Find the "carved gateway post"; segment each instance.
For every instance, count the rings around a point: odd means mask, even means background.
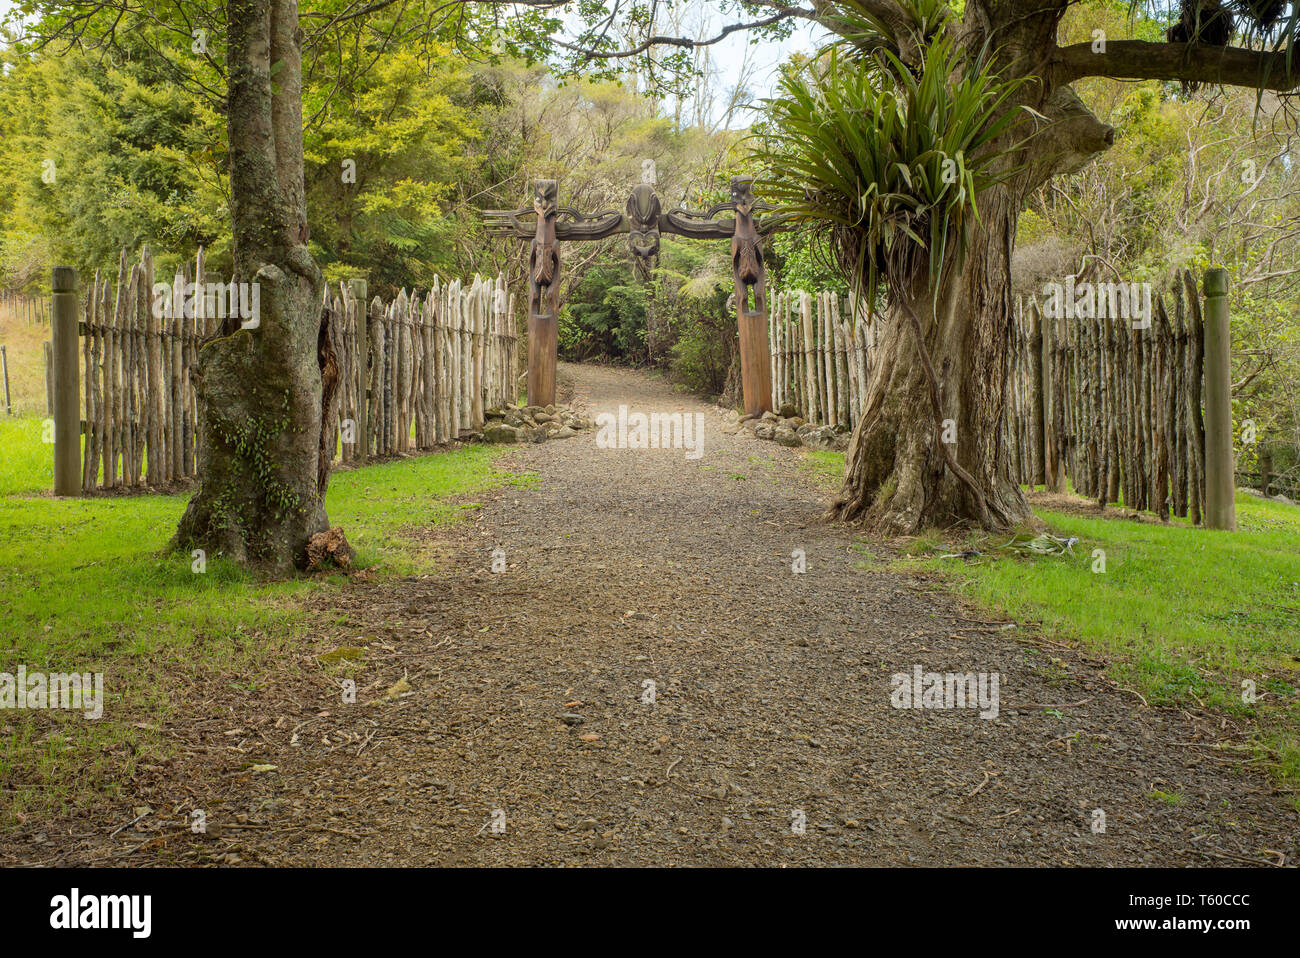
[[[731,201],[713,207],[703,214],[675,208],[661,217],[660,231],[699,239],[732,238],[732,261],[740,350],[743,399],[747,418],[772,410],[772,390],[766,292],[766,267],[761,247],[762,238],[785,228],[785,217],[775,207],[757,201],[752,192],[753,177],[740,176],[731,178]],[[734,219],[714,220],[715,215],[728,210],[734,211]],[[761,220],[755,214],[759,212],[776,213]]]
[[[527,389],[530,404],[545,406],[554,403],[559,300],[560,257],[556,231],[556,220],[558,213],[556,180],[537,180],[534,185],[534,211],[537,217],[535,232],[530,251],[528,289],[528,372]]]
[[[741,356],[742,386],[746,415],[755,415],[772,409],[771,359],[768,338],[768,319],[766,295],[766,268],[753,215],[755,203],[751,190],[752,179],[732,179],[732,199],[736,214],[732,243],[732,261]],[[750,307],[751,291],[753,303]]]
[[[742,369],[742,385],[746,416],[756,416],[772,409],[770,355],[767,333],[766,269],[760,241],[765,236],[784,227],[780,213],[760,221],[755,214],[776,209],[753,198],[751,177],[734,177],[731,182],[731,200],[700,213],[679,208],[664,212],[652,185],[643,182],[633,189],[624,214],[611,210],[590,216],[557,204],[556,180],[536,180],[532,209],[484,211],[489,234],[531,240],[529,267],[529,346],[528,401],[531,406],[554,403],[560,268],[559,242],[598,239],[626,232],[639,278],[648,280],[663,232],[698,239],[730,239]],[[530,229],[519,217],[536,215],[536,225]],[[714,219],[724,211],[733,211],[734,219]]]

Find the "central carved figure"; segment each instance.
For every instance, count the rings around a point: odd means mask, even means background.
[[[660,247],[660,226],[661,205],[652,185],[639,184],[633,188],[627,204],[627,212],[629,233],[628,240],[639,279],[648,280]]]

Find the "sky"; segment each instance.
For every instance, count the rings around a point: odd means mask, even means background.
[[[810,52],[817,46],[816,38],[826,32],[802,20],[791,37],[783,41],[762,41],[751,43],[746,32],[735,32],[713,47],[714,66],[719,69],[723,78],[736,77],[745,60],[746,47],[750,45],[749,56],[752,70],[751,92],[755,100],[770,95],[774,89],[779,65],[795,52]],[[748,125],[751,121],[749,115],[742,115],[732,125]],[[715,17],[716,25],[722,25],[725,21]]]
[[[747,89],[754,101],[774,93],[779,65],[797,51],[809,52],[818,47],[817,38],[826,31],[803,20],[796,20],[796,29],[788,39],[781,41],[754,41],[749,31],[739,31],[708,47],[718,104],[713,119],[717,121],[748,60]],[[723,27],[740,19],[755,19],[754,14],[734,13],[723,17],[709,0],[676,0],[680,11],[681,24],[661,23],[655,25],[655,33],[701,39],[715,37]],[[752,119],[746,112],[732,119],[731,126],[748,126]],[[662,47],[663,52],[674,51],[674,47]]]

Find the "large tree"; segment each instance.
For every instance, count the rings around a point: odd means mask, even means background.
[[[1019,110],[1024,117],[984,148],[994,152],[988,183],[970,198],[978,215],[953,224],[945,240],[965,253],[940,269],[890,277],[888,312],[864,411],[851,443],[843,489],[831,511],[842,518],[864,517],[884,533],[911,533],[923,526],[973,520],[991,528],[1015,525],[1031,515],[1025,497],[1009,474],[1009,458],[1002,440],[1012,308],[1010,265],[1018,218],[1027,196],[1055,176],[1076,170],[1113,143],[1114,131],[1094,118],[1070,85],[1088,76],[1182,81],[1186,88],[1201,84],[1235,84],[1259,89],[1290,90],[1298,84],[1286,40],[1275,35],[1267,49],[1219,46],[1231,37],[1217,3],[1186,6],[1169,42],[1107,39],[1101,32],[1081,43],[1058,46],[1058,31],[1069,4],[1064,0],[967,0],[963,16],[933,15],[935,5],[901,0],[849,0],[870,26],[850,37],[855,47],[890,50],[904,68],[920,71],[926,47],[948,38],[966,53],[966,63],[982,60],[992,65],[1009,94],[999,114]],[[1255,33],[1277,16],[1278,7],[1260,14],[1256,3],[1238,25]],[[951,420],[948,444],[934,420]],[[936,243],[930,242],[924,255],[938,257]],[[1201,26],[1213,14],[1210,31]]]
[[[311,64],[333,72],[335,94],[372,67],[395,37],[418,27],[418,36],[431,41],[444,19],[414,19],[406,6],[380,2],[363,6],[327,0],[301,16],[313,29],[303,31],[297,0],[201,0],[159,8],[147,0],[58,0],[22,3],[17,15],[34,18],[24,34],[47,51],[74,49],[141,56],[151,70],[209,99],[226,116],[234,281],[247,287],[242,302],[261,306],[255,316],[232,316],[200,347],[194,373],[198,410],[198,485],[179,524],[173,544],[284,572],[303,564],[311,538],[329,527],[324,501],[335,438],[332,415],[338,371],[331,328],[323,308],[324,278],[310,251],[304,168],[303,47],[312,50]],[[347,62],[328,51],[350,41],[368,54]],[[329,110],[331,96],[317,110]]]
[[[227,118],[236,281],[258,285],[261,312],[252,321],[229,317],[219,335],[202,345],[194,379],[199,408],[199,488],[189,502],[175,538],[179,545],[211,548],[242,562],[260,562],[284,568],[303,558],[310,537],[329,528],[323,502],[334,438],[328,413],[337,371],[322,304],[324,286],[320,271],[309,252],[303,157],[301,34],[296,0],[229,0],[227,7]]]

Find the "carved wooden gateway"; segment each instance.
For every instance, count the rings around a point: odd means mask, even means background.
[[[645,182],[632,188],[624,213],[613,210],[591,215],[559,205],[556,180],[536,180],[533,185],[533,206],[521,209],[484,211],[489,234],[530,240],[528,305],[528,403],[536,406],[554,403],[561,259],[561,241],[596,240],[626,232],[638,277],[648,279],[659,249],[661,235],[667,233],[697,239],[730,239],[741,359],[743,399],[747,417],[772,409],[772,391],[767,324],[766,269],[761,246],[762,237],[782,227],[780,213],[759,220],[758,212],[774,213],[777,208],[758,202],[752,194],[752,177],[733,177],[730,200],[701,213],[677,208],[664,213],[653,186]],[[531,226],[520,218],[536,216]],[[729,210],[733,217],[715,218]]]

